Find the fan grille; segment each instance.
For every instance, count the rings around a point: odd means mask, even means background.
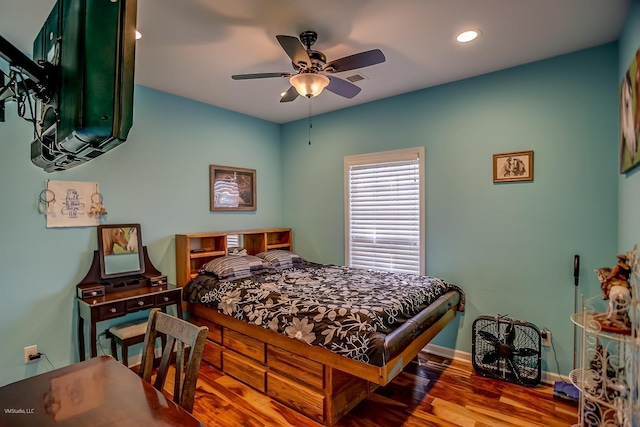
[[[476,372],[483,376],[494,378],[527,386],[533,386],[539,383],[541,378],[541,341],[539,329],[531,323],[498,316],[480,316],[473,323],[472,363]]]

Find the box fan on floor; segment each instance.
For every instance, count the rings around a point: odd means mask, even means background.
[[[499,315],[497,316],[480,316],[474,321],[472,331],[472,364],[476,372],[483,376],[502,380],[526,386],[535,386],[541,381],[541,337],[539,329],[531,323],[512,319]]]

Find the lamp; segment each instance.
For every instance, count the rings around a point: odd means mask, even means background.
[[[290,81],[291,85],[295,87],[298,93],[309,98],[319,95],[326,86],[330,83],[330,79],[324,75],[313,73],[302,73],[291,76]]]

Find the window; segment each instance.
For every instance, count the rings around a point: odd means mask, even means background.
[[[234,234],[229,234],[231,235],[227,235],[227,248],[236,248],[242,246],[241,242],[240,235]]]
[[[345,186],[346,264],[351,267],[378,269],[393,272],[424,274],[424,147],[345,157]]]

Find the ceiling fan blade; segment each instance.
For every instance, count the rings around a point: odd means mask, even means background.
[[[253,79],[269,78],[278,77],[291,77],[293,73],[283,72],[277,72],[273,73],[260,73],[246,74],[232,75],[232,79],[236,80]]]
[[[383,53],[378,49],[371,50],[359,53],[348,56],[329,62],[324,66],[323,71],[331,72],[334,73],[346,71],[369,66],[385,62],[386,59]]]
[[[296,99],[299,95],[299,94],[294,86],[291,86],[287,91],[282,97],[279,102],[290,102]]]
[[[278,41],[284,50],[291,59],[293,63],[305,69],[309,68],[311,65],[311,61],[308,54],[306,50],[297,37],[285,35],[277,35],[276,37]]]
[[[333,76],[327,76],[330,80],[329,85],[325,89],[330,91],[336,94],[350,99],[357,95],[361,90],[361,88],[346,80],[341,79]]]

